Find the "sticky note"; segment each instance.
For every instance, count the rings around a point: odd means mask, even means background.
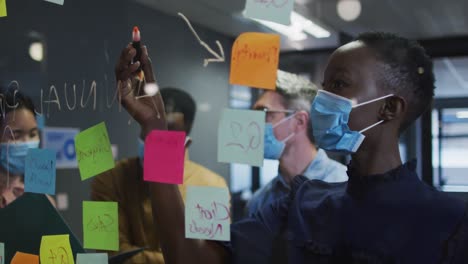
[[[229,197],[229,192],[227,188],[222,188],[202,186],[188,186],[187,191],[185,211],[185,238],[226,241],[230,241],[230,220]]]
[[[43,236],[41,240],[40,249],[40,260],[41,264],[50,264],[63,263],[74,264],[74,258],[70,243],[69,235],[67,234],[65,235],[55,235]]]
[[[20,251],[16,252],[13,258],[10,263],[11,264],[39,264],[39,256],[31,254],[19,252]]]
[[[291,19],[290,19],[294,6],[294,0],[246,0],[246,3],[244,13],[245,16],[250,18],[266,20],[286,25],[290,25]]]
[[[265,118],[265,111],[242,110],[225,109],[222,114],[218,129],[218,162],[237,163],[248,164],[254,166],[262,166],[264,158],[264,140]]]
[[[185,132],[175,131],[165,131],[153,130],[146,138],[144,148],[144,180],[146,181],[175,184],[182,184],[183,182],[184,165],[185,157]]]
[[[275,34],[259,33],[242,33],[235,41],[232,49],[230,75],[230,84],[249,86],[255,88],[261,88],[275,90],[276,86],[277,71],[279,62],[280,40],[280,36]]]
[[[7,13],[6,0],[0,0],[0,17],[6,17],[7,15]]]
[[[54,151],[46,149],[29,149],[26,157],[25,178],[25,191],[28,192],[49,194],[53,195],[55,194],[56,176],[56,156]]]
[[[106,253],[90,253],[86,254],[82,253],[78,253],[77,255],[77,259],[76,264],[108,264],[108,254]]]
[[[83,219],[84,241],[84,248],[91,249],[118,251],[119,249],[118,217],[118,206],[117,202],[101,202],[83,201]]]
[[[60,5],[63,5],[64,4],[64,0],[45,0],[45,1],[53,3]]]
[[[81,179],[84,180],[111,169],[115,166],[114,160],[112,155],[112,151],[106,127],[104,121],[79,133],[75,139],[75,147]]]
[[[4,243],[0,243],[0,264],[5,264],[5,250]]]

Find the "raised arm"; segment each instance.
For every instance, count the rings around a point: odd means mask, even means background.
[[[187,239],[185,237],[184,210],[184,204],[177,185],[154,183],[150,183],[150,193],[152,205],[154,224],[159,232],[161,246],[166,264],[193,263],[217,264],[226,263],[226,252],[223,247],[214,242],[210,241]],[[153,130],[167,130],[167,125],[166,121],[163,101],[159,93],[153,96],[148,96],[144,94],[144,90],[139,87],[137,79],[137,70],[141,64],[147,84],[155,84],[155,80],[151,63],[146,46],[143,46],[141,61],[131,64],[131,62],[136,53],[135,49],[129,44],[122,52],[119,60],[116,66],[115,72],[120,96],[122,104],[130,114],[140,125],[142,129],[142,139],[145,139],[148,134]]]

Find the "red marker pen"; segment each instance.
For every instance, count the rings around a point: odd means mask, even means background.
[[[140,61],[142,52],[141,50],[140,39],[141,41],[140,32],[137,26],[136,25],[133,29],[132,36],[132,45],[136,50],[136,55],[133,60],[132,63],[134,63],[138,61]],[[142,71],[141,70],[141,64],[139,68],[138,67],[138,72]]]

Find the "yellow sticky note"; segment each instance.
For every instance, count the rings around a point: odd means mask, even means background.
[[[0,0],[0,17],[6,17],[7,15],[6,0]]]
[[[39,256],[31,254],[19,252],[16,252],[16,253],[10,263],[11,264],[39,264]]]
[[[233,46],[231,58],[230,80],[230,84],[234,84],[253,87],[254,88],[275,89],[276,85],[277,71],[279,62],[280,40],[280,36],[276,34],[256,33],[243,33],[237,38]]]
[[[43,236],[41,241],[40,250],[40,258],[41,264],[52,264],[61,263],[74,264],[74,259],[70,244],[69,235],[57,235]]]

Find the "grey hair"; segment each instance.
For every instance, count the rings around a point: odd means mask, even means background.
[[[305,111],[310,114],[311,105],[318,91],[318,87],[306,78],[295,74],[279,70],[278,69],[278,73],[276,83],[276,92],[282,96],[284,100],[283,103],[286,108],[292,110],[301,111]],[[308,126],[308,131],[307,131],[309,139],[314,142],[312,131],[312,125],[309,119]]]

